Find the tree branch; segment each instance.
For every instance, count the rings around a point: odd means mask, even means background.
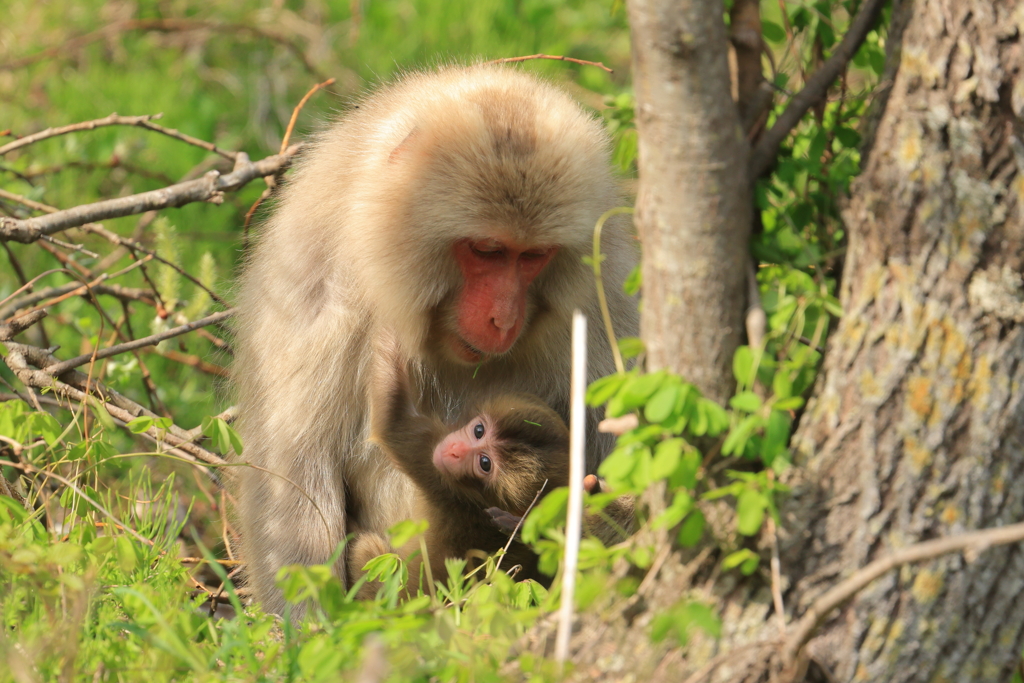
[[[787,639],[783,648],[783,661],[788,664],[793,662],[800,650],[811,638],[817,628],[832,610],[851,598],[870,583],[892,569],[910,563],[933,559],[957,551],[964,551],[977,554],[991,546],[1024,541],[1024,522],[998,528],[981,530],[932,540],[915,544],[868,564],[818,598],[803,615]]]
[[[868,33],[876,23],[886,0],[865,0],[839,45],[827,61],[807,79],[805,87],[791,99],[786,108],[769,131],[760,140],[752,152],[749,165],[749,178],[753,181],[769,173],[775,164],[779,146],[811,107],[825,96],[828,89],[840,74],[859,48]]]
[[[0,323],[0,341],[12,339],[17,334],[27,329],[45,317],[49,314],[44,310],[36,310],[15,318],[6,323]]]
[[[199,328],[218,323],[232,316],[235,312],[233,309],[219,312],[198,320],[171,329],[164,332],[105,348],[93,353],[83,354],[73,358],[44,367],[42,371],[55,376],[89,362],[102,359],[144,347],[155,345],[164,340],[185,334]]]
[[[162,189],[83,205],[60,211],[47,215],[20,220],[7,217],[0,217],[0,239],[32,244],[43,235],[48,235],[70,228],[102,220],[142,213],[148,211],[182,206],[189,203],[204,201],[220,203],[223,192],[238,189],[254,179],[279,173],[289,166],[294,156],[301,148],[301,144],[292,145],[284,154],[270,156],[256,162],[251,162],[246,154],[239,153],[234,169],[230,174],[222,175],[217,171],[209,171],[202,178],[175,184]]]

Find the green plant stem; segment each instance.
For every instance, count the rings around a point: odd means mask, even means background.
[[[632,207],[615,207],[605,212],[597,221],[594,229],[592,265],[594,271],[599,302],[606,332],[613,356],[617,372],[624,375],[625,368],[615,335],[604,289],[601,268],[602,255],[600,249],[601,232],[606,221],[612,216],[627,213],[632,214],[634,210]]]

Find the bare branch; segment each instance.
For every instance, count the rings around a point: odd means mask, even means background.
[[[39,132],[21,137],[14,141],[0,147],[0,156],[43,140],[76,132],[117,125],[138,126],[147,123],[151,120],[160,118],[162,114],[135,116],[119,116],[115,112],[106,117],[68,125],[56,128],[47,128]]]
[[[0,323],[0,341],[12,339],[17,334],[27,329],[44,318],[49,314],[44,310],[37,310],[15,318],[6,323]]]
[[[609,73],[614,73],[613,69],[608,67],[602,63],[574,58],[558,55],[536,54],[532,55],[494,59],[483,63],[486,64],[516,63],[525,61],[542,59],[547,60],[565,61],[582,65],[597,67]]]
[[[828,591],[816,600],[796,624],[783,649],[783,662],[793,662],[800,650],[810,639],[817,628],[832,610],[851,598],[870,583],[892,569],[911,563],[934,559],[943,555],[959,551],[976,554],[992,546],[1024,541],[1024,522],[998,528],[981,530],[932,540],[915,544],[870,563]]]
[[[289,166],[293,157],[301,148],[301,143],[292,146],[283,154],[268,157],[256,162],[251,162],[246,154],[239,153],[234,170],[230,174],[222,175],[217,171],[209,171],[202,178],[180,183],[158,190],[82,205],[43,216],[20,220],[0,216],[0,238],[23,243],[30,243],[38,240],[41,235],[48,235],[70,228],[102,220],[142,213],[147,211],[178,207],[194,202],[207,201],[219,203],[224,192],[238,189],[254,179],[279,173]]]
[[[93,360],[98,360],[148,346],[155,345],[164,340],[185,334],[199,328],[218,323],[234,315],[234,310],[228,310],[219,312],[198,320],[171,329],[164,332],[106,348],[94,353],[85,354],[45,367],[43,371],[53,376],[57,376],[69,370],[80,366]]]
[[[805,87],[791,99],[786,108],[769,131],[765,133],[753,150],[750,158],[749,176],[752,181],[768,173],[775,165],[779,146],[810,108],[825,97],[828,89],[840,74],[859,48],[868,33],[875,25],[886,0],[866,0],[852,21],[844,37],[828,60],[807,79]]]
[[[8,305],[0,309],[0,319],[8,317],[17,310],[33,306],[39,302],[52,298],[56,298],[84,287],[78,281],[58,287],[49,287],[15,300]],[[140,301],[151,306],[156,305],[152,292],[139,288],[125,287],[114,284],[96,284],[87,290],[81,291],[82,296],[90,292],[93,294],[108,295],[124,301]]]

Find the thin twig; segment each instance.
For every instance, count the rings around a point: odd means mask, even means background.
[[[313,86],[302,98],[294,108],[280,147],[279,154],[284,154],[287,149],[290,138],[300,112],[311,97],[320,90],[334,84],[336,80],[335,78],[330,78]]]
[[[174,208],[195,202],[222,202],[224,192],[238,189],[254,179],[278,173],[290,164],[294,155],[301,147],[301,143],[292,146],[283,154],[268,157],[252,163],[244,153],[239,153],[234,169],[230,174],[222,175],[217,171],[209,171],[201,178],[179,183],[157,190],[82,205],[43,216],[19,220],[0,216],[0,238],[23,243],[35,242],[41,236],[99,221],[166,208]]]
[[[57,297],[72,291],[83,288],[79,282],[73,282],[66,285],[55,287],[49,287],[16,300],[0,309],[0,319],[8,317],[14,312],[20,309],[32,306],[39,302],[53,297]],[[152,306],[156,305],[151,291],[138,288],[125,287],[112,283],[92,285],[90,292],[80,292],[81,294],[108,295],[123,301],[138,301]]]
[[[502,58],[491,60],[483,63],[489,64],[514,63],[540,59],[572,62],[577,64],[597,67],[609,73],[614,73],[613,69],[606,66],[602,63],[557,55],[537,54],[525,56]]]
[[[183,325],[146,337],[109,347],[94,353],[81,355],[44,368],[43,371],[53,376],[58,376],[66,371],[80,366],[91,361],[98,360],[148,346],[155,345],[164,340],[183,335],[196,329],[221,322],[232,316],[236,311],[229,309]]]
[[[144,263],[151,258],[169,267],[207,293],[217,303],[226,306],[228,305],[226,301],[205,284],[178,265],[162,257],[155,251],[144,246],[136,240],[118,235],[97,224],[91,224],[82,227],[88,232],[101,236],[116,245],[125,247],[132,252],[142,252],[148,256],[141,261]],[[162,305],[162,298],[150,279],[146,277],[152,288],[152,293],[158,304]]]
[[[0,147],[0,156],[43,140],[80,131],[93,130],[97,128],[117,125],[134,126],[139,126],[154,119],[159,119],[163,114],[135,116],[119,116],[115,112],[106,117],[77,123],[55,128],[47,128],[39,132],[21,137],[14,141]]]
[[[545,480],[537,492],[534,498],[524,512],[520,517],[503,549],[502,555],[497,560],[495,566],[495,571],[499,570],[504,557],[508,552],[526,518],[537,502],[543,493],[547,485],[549,480]]]
[[[617,207],[607,211],[601,215],[595,225],[592,242],[593,243],[592,268],[594,272],[599,303],[606,333],[617,371],[620,375],[625,372],[624,364],[614,331],[603,285],[601,266],[603,256],[600,249],[602,229],[606,221],[612,216],[627,213],[632,214],[634,210],[630,207]]]
[[[288,125],[282,140],[279,153],[283,154],[287,149],[288,145],[300,112],[311,97],[318,91],[335,83],[336,78],[331,78],[315,85],[308,91],[294,108]],[[248,239],[251,220],[263,201],[271,195],[276,184],[275,176],[268,176],[265,180],[268,186],[261,194],[246,213],[243,230],[244,239],[243,248],[243,253],[248,252]]]
[[[826,95],[829,88],[856,53],[868,33],[875,25],[886,0],[866,0],[852,21],[844,37],[828,60],[807,79],[804,88],[792,98],[771,129],[764,134],[751,154],[747,175],[753,181],[770,172],[776,162],[779,146],[803,117],[806,112]]]
[[[82,295],[91,293],[92,288],[109,279],[119,277],[142,265],[144,262],[153,257],[147,256],[145,259],[135,262],[117,272],[111,274],[107,273],[102,273],[90,282],[81,285],[70,291],[61,294],[34,307],[30,312],[47,308],[74,296]]]
[[[766,526],[771,546],[770,572],[771,576],[771,592],[781,637],[785,638],[787,628],[784,604],[781,589],[781,566],[776,526],[774,518],[769,514],[766,521]]]
[[[807,610],[796,625],[783,648],[783,661],[788,664],[793,662],[801,649],[811,638],[818,627],[831,612],[873,581],[889,571],[902,565],[934,559],[946,554],[961,551],[974,555],[994,546],[1024,541],[1024,522],[997,528],[987,529],[930,540],[912,545],[868,564],[818,598]]]
[[[0,341],[12,339],[17,334],[27,329],[47,316],[46,310],[37,310],[14,318],[6,323],[0,323]]]

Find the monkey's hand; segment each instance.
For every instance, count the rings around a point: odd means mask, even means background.
[[[506,533],[511,536],[515,533],[522,520],[521,517],[495,507],[485,509],[485,513],[490,517],[493,524]]]

